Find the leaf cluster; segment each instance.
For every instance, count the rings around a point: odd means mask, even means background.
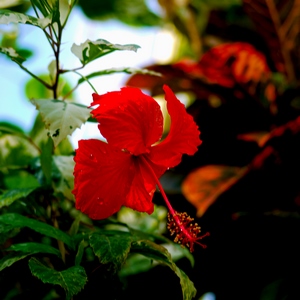
[[[79,293],[84,288],[94,271],[100,268],[105,272],[105,276],[116,276],[128,259],[139,254],[149,259],[144,263],[144,270],[152,267],[152,260],[169,267],[179,278],[184,299],[192,299],[195,295],[196,291],[193,284],[184,272],[176,266],[172,259],[171,255],[161,243],[170,243],[167,239],[158,235],[142,232],[131,228],[124,224],[109,220],[102,224],[93,223],[85,217],[77,214],[70,229],[66,232],[40,220],[26,217],[16,213],[7,213],[0,216],[0,225],[2,248],[4,255],[0,261],[0,271],[6,272],[8,267],[17,268],[21,260],[25,260],[32,274],[43,282],[63,288],[66,294],[66,299],[70,299]],[[50,293],[53,287],[37,291],[45,296]],[[22,278],[18,278],[21,288],[25,288]],[[57,293],[61,293],[60,289],[55,289]],[[114,226],[120,229],[109,229]],[[89,270],[92,264],[94,270]],[[32,238],[36,242],[31,242]],[[183,250],[182,255],[185,255]]]

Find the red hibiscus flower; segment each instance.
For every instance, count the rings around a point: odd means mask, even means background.
[[[81,140],[74,159],[76,164],[74,169],[75,183],[73,193],[76,199],[76,207],[93,219],[103,219],[109,217],[120,210],[121,206],[125,206],[141,212],[153,213],[154,207],[152,200],[156,185],[161,191],[170,212],[169,223],[168,227],[172,234],[176,234],[175,240],[191,246],[199,237],[200,227],[191,225],[188,232],[184,227],[194,220],[185,214],[179,214],[173,210],[160,184],[158,179],[168,168],[173,167],[180,163],[183,154],[193,155],[201,143],[198,127],[169,87],[165,85],[164,89],[168,112],[171,119],[171,127],[168,135],[163,141],[159,142],[163,132],[163,116],[159,104],[151,97],[142,93],[138,88],[124,87],[120,91],[110,92],[103,95],[93,94],[93,101],[91,106],[98,105],[92,112],[93,116],[99,123],[98,127],[102,135],[106,138],[107,142],[95,139]],[[179,227],[184,229],[184,235],[176,231]]]
[[[98,127],[101,133],[106,139],[107,143],[96,139],[84,140],[79,141],[79,147],[76,151],[75,160],[76,164],[74,172],[75,180],[75,187],[73,191],[76,198],[76,208],[88,215],[93,219],[104,219],[119,211],[123,205],[141,212],[152,213],[154,208],[152,201],[153,194],[157,183],[149,168],[153,170],[156,178],[160,177],[168,168],[176,166],[181,160],[182,154],[194,154],[201,143],[198,127],[168,86],[164,86],[167,104],[167,108],[171,118],[171,127],[167,138],[158,144],[163,132],[163,116],[159,104],[151,97],[142,93],[139,89],[130,87],[123,88],[119,91],[107,93],[103,95],[93,94],[93,102],[91,106],[100,105],[91,112],[99,123]]]

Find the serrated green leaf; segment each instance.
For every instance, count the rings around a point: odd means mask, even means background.
[[[78,85],[86,81],[86,79],[90,79],[95,77],[117,73],[136,74],[150,75],[157,76],[161,76],[161,73],[145,69],[131,68],[127,67],[129,68],[114,68],[98,71],[85,76],[85,78],[80,78],[78,81]]]
[[[11,265],[20,260],[25,258],[31,254],[17,253],[11,253],[5,256],[1,259],[0,260],[0,271],[1,271],[7,267],[11,266]]]
[[[42,282],[51,284],[56,285],[60,285],[65,290],[66,294],[66,299],[71,299],[72,296],[80,292],[86,283],[87,281],[87,276],[83,267],[79,266],[74,266],[63,271],[57,271],[50,268],[44,265],[35,258],[31,258],[29,261],[29,267],[33,275],[40,279]]]
[[[95,41],[93,41],[87,40],[83,43],[79,45],[73,44],[71,48],[72,53],[79,58],[79,59],[83,65],[85,65],[90,62],[98,58],[115,51],[118,50],[125,50],[134,51],[136,52],[138,48],[141,48],[137,45],[133,44],[122,45],[116,44],[112,44],[109,42],[103,39],[99,39]]]
[[[57,183],[54,183],[54,187],[56,192],[61,192],[66,198],[75,200],[74,199],[74,194],[73,196],[72,191],[74,188],[74,178],[73,174],[74,168],[75,162],[74,164],[73,156],[53,156],[53,158],[54,162],[60,173],[61,174],[60,179]]]
[[[53,254],[59,257],[61,257],[60,251],[56,249],[51,246],[44,244],[32,242],[28,242],[30,243],[23,243],[11,245],[10,247],[5,250],[8,251],[14,251],[19,252],[32,254],[39,253],[44,253]]]
[[[7,10],[1,10],[0,13],[0,24],[19,23],[28,24],[39,27],[43,29],[47,27],[51,22],[52,21],[50,17],[41,18],[37,18],[20,13]]]
[[[66,101],[52,100],[42,100],[32,100],[33,105],[34,104],[41,114],[49,135],[53,140],[55,148],[64,138],[73,133],[75,129],[80,128],[83,123],[89,118],[91,110],[82,105],[74,103],[67,103]]]
[[[130,234],[125,232],[123,233],[119,232],[112,235],[108,235],[100,234],[95,233],[90,236],[90,244],[95,254],[99,259],[100,263],[104,264],[108,264],[113,267],[114,270],[117,271],[121,268],[127,257],[130,250],[131,244],[131,238]]]
[[[22,216],[22,215],[14,213],[10,213],[6,214],[0,215],[0,223],[7,224],[11,226],[12,228],[16,228],[27,227],[37,232],[61,241],[68,245],[70,248],[74,249],[74,243],[71,237],[62,231],[54,227],[42,222]]]
[[[0,208],[4,207],[2,206],[7,206],[11,205],[14,201],[27,196],[33,191],[37,188],[35,187],[33,188],[24,188],[9,190],[0,195]]]
[[[179,278],[182,290],[184,300],[190,300],[196,296],[196,290],[193,283],[183,271],[177,267],[175,263],[173,262],[170,254],[167,249],[163,247],[148,240],[142,240],[132,243],[132,251],[143,255],[152,259],[156,260],[161,263],[166,265],[172,269]]]
[[[20,65],[21,64],[26,60],[26,59],[19,55],[15,50],[15,49],[9,47],[9,48],[0,47],[0,52],[5,54],[13,61]]]

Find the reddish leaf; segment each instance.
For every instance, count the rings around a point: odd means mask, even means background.
[[[187,200],[197,208],[197,216],[201,217],[206,211],[217,199],[221,194],[227,190],[232,186],[247,172],[247,168],[233,167],[229,166],[213,165],[208,165],[195,170],[189,174],[185,179],[182,184],[182,191]]]
[[[252,142],[256,142],[257,143],[259,147],[263,147],[265,144],[270,138],[270,133],[268,132],[250,132],[252,133],[247,133],[238,135],[237,138],[241,140]]]
[[[125,85],[127,85],[149,90],[153,96],[163,94],[162,85],[168,85],[175,93],[180,92],[186,92],[195,94],[199,99],[206,99],[209,97],[210,93],[205,84],[204,81],[194,74],[183,68],[179,65],[175,64],[173,65],[156,65],[146,66],[145,68],[149,70],[161,73],[162,75],[161,77],[148,75],[139,74],[135,74],[129,78]]]
[[[268,78],[270,71],[267,65],[265,56],[255,49],[252,45],[245,43],[238,42],[236,43],[230,43],[222,44],[212,48],[202,56],[198,64],[198,68],[194,68],[193,73],[194,74],[205,76],[208,82],[218,84],[227,87],[233,87],[236,83],[243,84],[250,82],[258,82]]]
[[[135,74],[130,77],[126,83],[126,85],[151,90],[151,94],[154,95],[163,94],[162,86],[165,84],[171,87],[175,93],[177,88],[183,85],[182,82],[186,75],[183,71],[171,65],[152,65],[146,67],[146,69],[157,72],[162,74],[162,77],[147,75],[139,74]]]
[[[246,12],[253,21],[259,30],[258,31],[263,37],[269,47],[271,57],[277,70],[286,74],[289,80],[295,80],[295,71],[299,65],[299,53],[298,49],[300,45],[299,43],[300,29],[299,23],[300,21],[300,0],[288,0],[284,1],[264,0],[243,0],[244,8]]]

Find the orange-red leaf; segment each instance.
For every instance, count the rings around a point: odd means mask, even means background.
[[[269,76],[270,72],[265,56],[251,45],[247,43],[239,42],[234,43],[225,43],[212,48],[202,56],[199,62],[197,72],[205,76],[210,83],[215,83],[227,87],[232,87],[236,83],[244,84],[248,82],[257,82],[265,80]]]
[[[268,132],[263,131],[261,132],[253,132],[249,133],[241,134],[237,136],[238,139],[250,142],[255,142],[257,143],[259,147],[263,147],[265,144],[270,138],[270,133]]]
[[[247,167],[237,167],[217,165],[208,165],[197,169],[188,175],[185,179],[182,184],[182,191],[187,200],[197,208],[197,216],[201,217],[206,211],[216,200],[221,194],[227,190],[237,182],[247,171]]]

